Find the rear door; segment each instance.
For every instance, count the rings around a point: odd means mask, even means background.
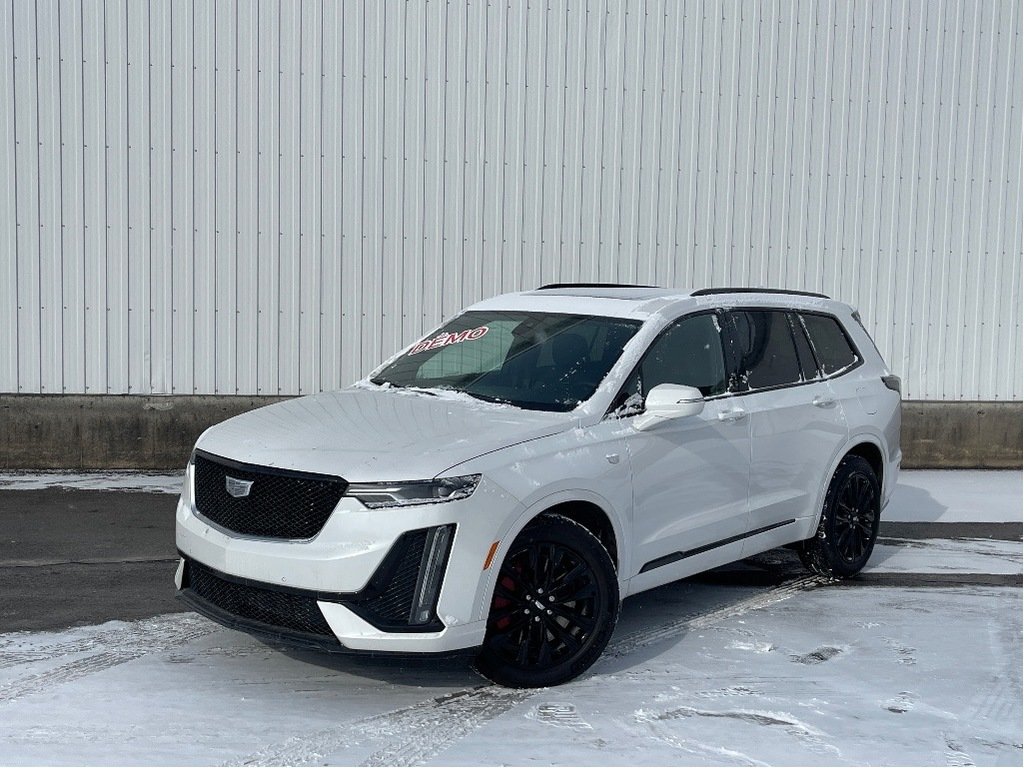
[[[735,332],[739,372],[734,387],[742,394],[739,399],[750,418],[751,440],[751,460],[749,489],[750,533],[769,530],[814,513],[820,489],[827,480],[825,476],[837,448],[845,442],[848,430],[841,404],[829,384],[822,376],[799,318],[791,312],[777,309],[744,309],[731,311],[731,326]]]

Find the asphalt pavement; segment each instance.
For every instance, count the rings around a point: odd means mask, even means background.
[[[74,483],[37,488],[4,488],[0,487],[0,632],[50,630],[100,623],[112,619],[141,619],[186,609],[174,596],[173,576],[177,561],[174,539],[175,494],[168,492],[174,485],[158,491],[101,490]],[[1020,522],[964,520],[945,520],[942,509],[929,507],[928,499],[913,484],[905,484],[890,509],[900,520],[882,519],[880,545],[927,540],[972,540],[1021,541],[1022,527]],[[1020,573],[992,574],[881,572],[868,570],[854,583],[900,587],[973,585],[1020,586]],[[732,567],[694,578],[698,583],[747,578],[754,583],[774,583],[792,576],[793,558],[761,558],[768,567],[751,570]],[[919,519],[906,520],[899,507],[914,504]],[[927,478],[928,473],[908,473],[906,478]],[[967,473],[946,473],[966,480]]]
[[[174,539],[174,513],[176,498],[171,494],[49,488],[38,490],[0,490],[0,632],[52,629],[99,623],[113,619],[138,619],[184,609],[175,598],[173,579],[177,561]]]

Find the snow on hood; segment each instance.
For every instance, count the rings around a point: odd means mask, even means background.
[[[455,464],[510,445],[561,432],[576,425],[576,418],[570,413],[532,411],[480,401],[464,396],[438,396],[425,392],[362,386],[284,401],[239,415],[209,429],[199,438],[196,448],[244,463],[338,475],[351,482],[394,481],[432,478]]]

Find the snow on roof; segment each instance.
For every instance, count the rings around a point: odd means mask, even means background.
[[[644,286],[617,286],[581,285],[552,287],[499,295],[472,305],[469,310],[490,311],[513,310],[579,314],[644,319],[680,302],[692,302],[695,307],[756,305],[801,308],[826,307],[834,311],[840,304],[834,300],[793,293],[751,291],[747,289],[733,293],[714,293],[707,295],[694,295],[694,291]]]

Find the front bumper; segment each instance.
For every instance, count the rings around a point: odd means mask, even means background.
[[[520,504],[502,489],[484,479],[473,495],[466,500],[404,508],[369,510],[355,499],[344,496],[319,534],[308,540],[267,539],[232,534],[199,515],[192,504],[191,478],[187,478],[176,512],[176,539],[183,561],[177,579],[180,598],[199,612],[219,622],[273,640],[340,652],[354,650],[387,653],[445,653],[481,645],[485,633],[491,571],[483,571],[484,559],[507,519],[515,519]],[[291,595],[315,608],[330,634],[304,632],[284,623],[239,609],[239,603],[212,601],[191,586],[189,572],[191,562],[227,583],[254,589],[271,596]],[[401,581],[407,591],[418,575],[407,571],[420,565],[418,553],[408,554],[408,537],[447,526],[452,533],[442,578],[429,623],[403,627],[400,614],[408,605],[397,600],[395,590],[384,594],[394,583]]]
[[[245,632],[267,642],[304,649],[333,653],[396,655],[412,655],[409,651],[385,651],[349,648],[343,645],[324,620],[317,597],[336,597],[298,591],[276,592],[264,584],[260,584],[222,574],[214,575],[218,581],[234,585],[249,599],[269,599],[269,604],[285,602],[285,607],[294,609],[294,615],[284,618],[268,610],[265,604],[257,609],[234,600],[229,610],[222,606],[225,601],[210,595],[204,590],[195,588],[194,572],[203,566],[183,557],[180,562],[178,578],[181,585],[176,597],[194,611],[226,627]],[[462,654],[466,649],[439,652],[442,656]]]

